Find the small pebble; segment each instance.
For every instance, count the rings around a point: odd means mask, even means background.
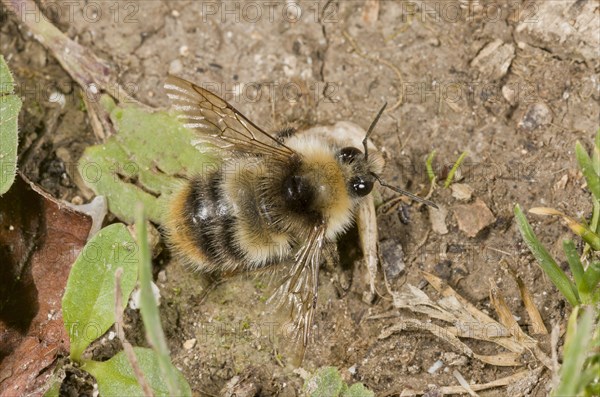
[[[448,233],[448,229],[446,223],[446,217],[448,213],[447,208],[442,205],[438,204],[438,209],[433,208],[431,207],[427,207],[429,215],[430,222],[433,230],[436,234],[444,235]]]
[[[452,195],[452,196],[458,200],[465,201],[466,201],[470,200],[472,196],[473,190],[470,186],[466,184],[455,183],[451,185]]]
[[[553,117],[550,108],[546,104],[542,103],[537,103],[530,105],[520,121],[518,127],[524,130],[528,131],[532,131],[541,126],[546,125],[552,122]]]
[[[197,340],[195,338],[191,338],[193,339],[186,340],[183,345],[184,349],[189,350],[191,350],[196,344]]]
[[[178,59],[176,59],[172,61],[169,66],[169,73],[172,74],[179,74],[183,70],[183,66],[180,60]]]
[[[457,221],[459,229],[465,233],[469,237],[475,237],[480,231],[494,222],[495,218],[493,214],[481,199],[477,198],[475,202],[471,204],[457,205],[454,209],[454,214]]]
[[[485,46],[471,62],[470,66],[476,69],[484,76],[492,80],[496,80],[502,78],[507,72],[515,56],[515,49],[513,45],[509,43],[504,43],[501,39],[496,39]]]

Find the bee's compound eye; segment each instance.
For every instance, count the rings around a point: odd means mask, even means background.
[[[372,191],[374,184],[372,181],[366,180],[362,178],[357,176],[358,177],[353,177],[350,181],[350,185],[353,190],[358,196],[362,197],[368,195]]]
[[[362,152],[358,149],[354,147],[346,147],[341,149],[338,155],[338,156],[342,162],[347,163],[352,163],[358,155],[359,156],[363,156]]]

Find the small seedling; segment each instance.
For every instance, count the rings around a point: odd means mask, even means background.
[[[562,217],[573,232],[582,238],[586,246],[581,254],[577,250],[574,242],[569,239],[563,241],[563,250],[573,278],[571,278],[559,267],[556,261],[541,243],[528,222],[519,205],[514,206],[515,215],[518,227],[526,243],[542,269],[574,309],[569,319],[565,341],[563,363],[560,370],[560,381],[554,388],[552,396],[591,396],[600,394],[600,339],[598,306],[600,302],[600,262],[597,257],[600,252],[600,230],[599,226],[600,208],[600,130],[595,137],[595,145],[591,159],[580,143],[576,143],[576,156],[588,188],[592,194],[592,217],[590,223],[580,222],[552,208],[540,208],[532,209],[533,214],[554,215]]]
[[[447,176],[444,182],[444,188],[448,188],[452,183],[454,179],[456,173],[459,168],[462,164],[467,155],[467,151],[463,151],[458,158],[449,171]],[[437,177],[433,168],[433,161],[436,154],[436,150],[433,150],[428,156],[426,160],[426,167],[428,178],[432,186],[436,184]]]
[[[305,380],[303,389],[307,396],[314,397],[373,397],[374,393],[366,388],[362,383],[358,383],[348,386],[343,380],[337,368],[333,367],[322,367],[314,374]]]
[[[150,263],[147,243],[137,244],[124,224],[113,224],[99,231],[86,245],[74,264],[69,276],[62,304],[64,322],[69,336],[71,349],[70,356],[72,363],[94,376],[98,384],[99,391],[102,396],[132,395],[144,395],[133,369],[124,352],[120,352],[110,359],[103,362],[92,360],[84,357],[84,351],[92,342],[104,334],[115,322],[115,274],[118,269],[122,269],[121,283],[120,288],[122,295],[120,310],[124,310],[125,306],[138,278],[138,270],[141,274],[142,294],[142,316],[147,330],[152,328],[152,333],[156,333],[156,328],[160,328],[160,322],[154,314],[148,315],[148,306],[156,308],[153,298],[149,304],[146,294],[149,281],[146,273],[150,272]],[[164,349],[160,346],[158,352],[152,349],[142,348],[134,348],[137,364],[144,375],[154,395],[192,395],[189,386],[181,374],[172,365],[169,359],[165,360]],[[139,242],[148,240],[142,221],[138,226],[138,238]],[[59,388],[53,385],[45,395],[56,396]],[[153,347],[159,345],[154,338],[149,338]],[[147,325],[150,320],[151,328]]]

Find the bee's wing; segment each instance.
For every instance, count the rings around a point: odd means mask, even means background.
[[[177,117],[184,122],[184,126],[196,130],[199,136],[199,140],[213,144],[219,148],[237,152],[268,155],[287,159],[294,151],[282,144],[275,138],[261,129],[227,102],[211,92],[188,81],[175,76],[169,75],[166,80],[164,87],[168,96],[171,100],[172,106],[178,113]]]
[[[325,233],[325,226],[315,226],[311,231],[306,242],[297,252],[294,263],[281,284],[268,300],[278,305],[289,318],[291,327],[285,336],[292,337],[295,342],[301,338],[302,344],[298,359],[300,364],[303,358],[305,349],[309,341],[318,295],[318,277],[320,262],[320,254],[322,249]]]

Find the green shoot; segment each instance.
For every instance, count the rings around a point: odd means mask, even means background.
[[[515,205],[514,211],[518,226],[523,238],[540,266],[554,284],[573,307],[579,305],[579,297],[573,283],[560,268],[556,262],[537,238],[521,209],[519,205]]]
[[[467,154],[467,152],[465,151],[461,153],[461,154],[450,170],[445,181],[444,186],[446,188],[448,188],[451,184],[454,178],[454,176],[456,172],[464,160]]]
[[[563,364],[560,370],[560,380],[558,385],[553,391],[552,396],[565,396],[596,395],[600,386],[598,382],[600,375],[600,359],[597,352],[595,358],[592,353],[599,348],[600,338],[600,331],[594,325],[594,320],[596,316],[592,307],[581,308],[577,306],[571,314],[568,323],[567,332],[565,340]],[[579,316],[580,311],[584,312]]]
[[[432,165],[436,152],[436,150],[433,150],[428,156],[426,160],[426,169],[428,177],[429,180],[431,184],[435,183],[436,176]]]
[[[144,214],[143,206],[138,204],[135,215],[137,232],[136,236],[140,249],[141,262],[139,269],[139,278],[141,290],[141,305],[140,310],[142,318],[146,331],[146,335],[148,340],[155,352],[156,360],[159,366],[162,379],[164,379],[170,394],[179,396],[187,393],[182,393],[180,375],[172,364],[165,336],[162,327],[158,308],[155,302],[151,284],[152,280],[152,271],[151,256],[148,244],[148,239]]]

